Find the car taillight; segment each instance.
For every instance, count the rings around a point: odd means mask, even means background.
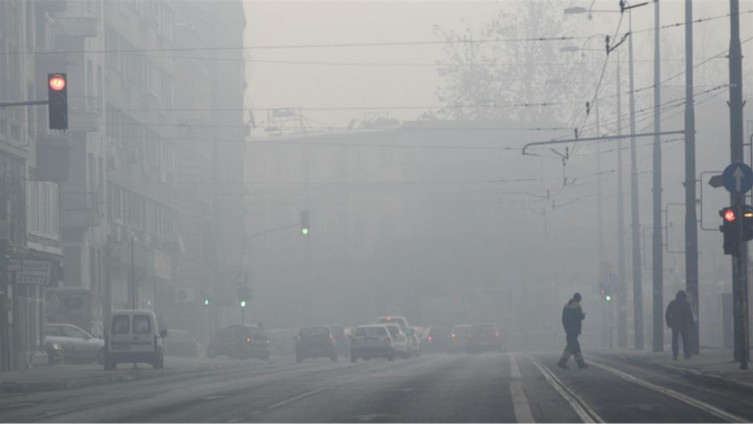
[[[253,340],[251,339],[253,338],[247,337],[246,340],[247,343],[252,343]]]
[[[433,339],[431,336],[428,336],[426,340],[427,340],[427,342],[431,343]]]
[[[267,337],[265,340],[265,344],[269,344],[269,340]]]
[[[454,339],[456,339],[456,335],[453,333],[452,335],[451,333],[451,338]]]
[[[329,337],[330,340],[333,341],[334,341],[334,336],[330,334]]]

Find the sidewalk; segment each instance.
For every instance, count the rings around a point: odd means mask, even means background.
[[[700,354],[693,356],[687,360],[683,359],[681,354],[678,360],[672,360],[671,348],[667,347],[664,352],[658,352],[627,350],[598,350],[593,353],[601,354],[628,362],[636,363],[647,367],[651,367],[707,383],[727,385],[736,389],[753,391],[753,362],[749,362],[749,370],[740,370],[740,362],[733,362],[733,354],[730,349],[702,348]]]
[[[0,372],[0,393],[60,390],[100,384],[104,384],[164,376],[175,375],[181,373],[212,370],[249,365],[251,362],[218,358],[210,358],[173,357],[167,356],[165,360],[165,368],[161,370],[154,370],[148,364],[139,364],[135,369],[129,364],[119,364],[117,369],[113,371],[105,371],[102,365],[96,364],[63,364],[50,366],[43,361],[34,360],[34,366],[28,369]]]

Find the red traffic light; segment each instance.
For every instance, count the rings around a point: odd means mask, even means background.
[[[725,221],[729,222],[733,222],[736,220],[736,216],[734,210],[730,209],[727,209],[724,213],[724,217]]]
[[[63,90],[66,86],[66,81],[64,77],[60,75],[52,75],[49,79],[49,86],[52,90],[59,91]]]

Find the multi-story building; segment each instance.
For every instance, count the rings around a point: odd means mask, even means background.
[[[104,319],[111,310],[132,307],[155,309],[168,324],[205,313],[198,302],[188,309],[187,290],[233,293],[242,269],[239,252],[243,238],[243,143],[246,132],[243,116],[244,77],[242,35],[245,24],[241,1],[209,2],[68,0],[0,2],[0,103],[45,100],[47,72],[67,73],[69,122],[68,131],[49,132],[46,106],[0,107],[0,257],[0,293],[12,308],[11,319],[0,322],[0,350],[3,369],[21,366],[44,341],[40,330],[45,319],[75,323],[97,335],[106,331]],[[188,57],[160,53],[186,47]],[[221,309],[216,309],[216,325],[225,319]],[[179,221],[179,208],[186,213]],[[197,239],[195,228],[203,229]]]
[[[0,369],[4,370],[28,367],[32,354],[44,340],[40,330],[44,319],[43,301],[45,288],[60,279],[62,274],[62,253],[59,224],[59,191],[57,182],[64,176],[65,166],[55,168],[46,165],[58,163],[56,154],[64,150],[66,139],[58,134],[51,134],[47,127],[46,106],[10,106],[0,108],[0,214]],[[63,9],[57,2],[1,2],[0,7],[0,103],[31,102],[45,99],[47,90],[47,73],[65,71],[49,67],[58,65],[54,62],[52,16]]]

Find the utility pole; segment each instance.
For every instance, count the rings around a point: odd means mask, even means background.
[[[739,0],[730,0],[730,26],[731,30],[729,56],[729,74],[730,96],[729,105],[730,111],[731,163],[743,162],[743,122],[742,57],[740,37],[739,12]],[[747,265],[748,252],[747,243],[743,242],[740,246],[740,256],[736,260],[733,256],[733,282],[734,326],[735,341],[734,352],[734,360],[740,361],[740,369],[747,369],[749,357]],[[735,194],[731,195],[732,207],[742,211],[745,201],[744,195]],[[734,272],[737,267],[737,276]]]
[[[662,352],[664,346],[663,333],[664,325],[663,314],[663,278],[662,219],[661,213],[662,205],[662,156],[660,136],[661,124],[660,103],[661,105],[660,76],[660,12],[659,1],[657,0],[655,6],[654,88],[654,127],[653,160],[653,255],[652,263],[653,271],[653,338],[653,352]]]
[[[692,0],[686,0],[685,40],[686,44],[686,79],[685,124],[685,184],[686,197],[685,234],[686,244],[685,248],[686,286],[692,309],[697,321],[699,320],[698,251],[696,205],[695,128],[693,98],[693,71]],[[699,325],[695,324],[691,332],[691,353],[698,353],[699,339]],[[742,145],[740,151],[740,160],[742,160]]]
[[[622,139],[619,138],[617,148],[617,171],[618,175],[617,184],[617,209],[618,267],[618,272],[619,278],[617,302],[618,309],[617,322],[617,346],[623,348],[627,347],[627,327],[626,282],[625,244],[624,221],[624,204],[623,179]],[[620,70],[619,51],[617,54],[617,72],[616,76],[617,84],[617,134],[622,135],[621,81]]]
[[[642,295],[642,275],[640,251],[639,206],[636,142],[634,135],[636,134],[634,87],[633,54],[632,19],[632,15],[629,11],[629,30],[631,34],[629,38],[629,83],[630,127],[631,135],[630,144],[631,166],[631,214],[632,222],[631,226],[632,234],[633,289],[634,315],[634,345],[635,349],[643,349],[644,345],[643,338],[643,318]]]

